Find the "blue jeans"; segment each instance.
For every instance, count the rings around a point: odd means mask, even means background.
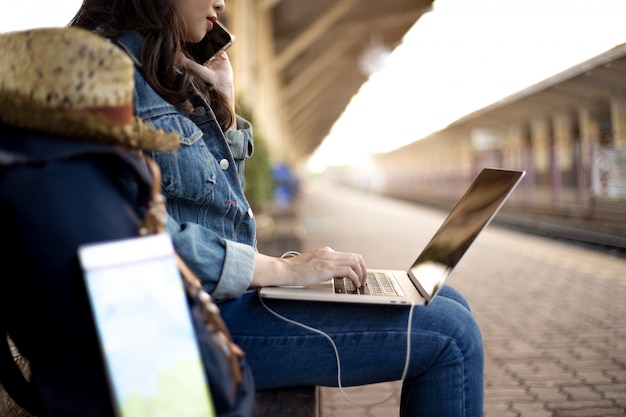
[[[481,334],[464,298],[452,288],[444,287],[434,301],[427,306],[415,306],[411,334],[411,352],[409,369],[402,387],[400,416],[447,416],[479,417],[483,415],[483,390],[484,360]],[[407,341],[408,307],[392,306],[371,306],[265,300],[268,307],[285,317],[323,331],[332,338],[339,352],[341,371],[341,385],[345,387],[400,380],[405,365]],[[305,385],[338,386],[338,377],[336,355],[330,342],[324,336],[282,320],[269,313],[261,303],[255,291],[237,299],[219,304],[224,318],[236,343],[245,351],[258,389]]]

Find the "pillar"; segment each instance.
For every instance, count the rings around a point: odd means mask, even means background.
[[[614,142],[614,146],[617,148],[626,148],[626,95],[621,95],[612,97],[610,102],[611,120],[613,128]]]

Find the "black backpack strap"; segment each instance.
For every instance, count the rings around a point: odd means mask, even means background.
[[[8,336],[4,322],[6,311],[0,308],[0,383],[9,396],[20,406],[32,414],[36,415],[40,415],[43,408],[42,404],[36,393],[34,388],[30,382],[26,379],[22,371],[17,364],[10,346]],[[0,159],[3,159],[4,164],[0,164],[0,185],[7,169],[4,165],[9,163],[9,158],[3,158],[0,153]]]

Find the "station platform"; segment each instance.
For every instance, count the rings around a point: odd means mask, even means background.
[[[465,295],[482,330],[486,357],[484,417],[609,417],[626,416],[626,273],[626,257],[597,247],[591,248],[524,232],[495,218],[463,258],[448,283]],[[362,253],[368,266],[407,269],[445,218],[446,212],[355,190],[324,184],[311,183],[305,186],[293,216],[288,216],[282,230],[292,230],[272,250],[306,250],[328,245],[336,250]],[[384,404],[376,406],[357,406],[348,401],[338,388],[323,387],[320,391],[320,417],[397,417],[400,392],[399,381],[345,389],[345,394],[355,402],[370,404],[390,397]]]

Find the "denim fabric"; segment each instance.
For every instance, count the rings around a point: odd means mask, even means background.
[[[279,319],[266,310],[259,300],[256,292],[246,292],[254,266],[255,240],[254,222],[243,194],[243,161],[252,151],[251,129],[245,121],[239,119],[240,130],[223,135],[208,105],[196,105],[196,115],[181,114],[152,91],[138,70],[136,93],[137,113],[147,121],[166,130],[178,130],[182,133],[181,150],[176,154],[154,154],[163,172],[165,193],[171,218],[168,224],[176,249],[193,270],[200,276],[206,289],[218,299],[232,298],[219,304],[222,314],[236,341],[245,351],[258,388],[312,385],[336,386],[338,369],[334,349],[324,336]],[[463,296],[446,286],[429,306],[415,307],[411,335],[411,357],[408,375],[403,385],[400,416],[482,417],[483,391],[483,351],[480,331]],[[408,308],[397,306],[367,306],[277,301],[266,301],[271,308],[289,318],[326,332],[336,343],[340,355],[342,385],[349,386],[396,380],[401,377],[406,357]],[[141,41],[135,35],[122,39],[130,53],[136,56]]]
[[[449,287],[444,287],[436,299],[427,306],[418,306],[414,309],[411,336],[410,367],[402,389],[400,415],[416,417],[452,416],[482,417],[483,397],[483,355],[481,335],[465,301],[459,293]],[[407,342],[408,307],[395,306],[367,306],[330,303],[307,303],[272,300],[265,300],[266,305],[274,311],[290,319],[325,332],[332,338],[339,352],[342,387],[397,380],[401,377],[405,363]],[[264,389],[285,386],[312,385],[337,386],[337,361],[332,345],[324,336],[286,322],[270,314],[260,302],[255,292],[219,305],[235,341],[243,348],[254,374],[257,388]]]
[[[252,278],[256,248],[256,231],[252,210],[244,194],[244,161],[253,154],[252,128],[246,120],[238,117],[238,129],[224,134],[217,123],[213,112],[205,101],[197,97],[193,99],[194,114],[183,113],[159,96],[145,80],[138,59],[142,39],[137,33],[130,33],[117,40],[136,62],[135,83],[135,114],[152,125],[169,132],[179,132],[181,146],[177,152],[151,153],[162,171],[162,189],[167,201],[168,220],[167,229],[179,254],[199,277],[205,289],[217,300],[236,298],[246,291]]]

